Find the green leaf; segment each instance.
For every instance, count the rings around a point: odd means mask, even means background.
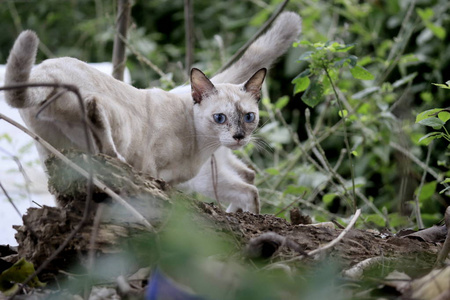
[[[312,80],[305,92],[302,96],[301,98],[303,102],[312,108],[313,108],[323,100],[323,96],[324,90],[323,85],[316,80]]]
[[[429,117],[418,122],[418,124],[431,127],[437,130],[441,128],[442,128],[445,123],[440,119],[436,117]]]
[[[344,45],[338,44],[337,45],[333,44],[333,45],[336,52],[347,52],[353,48],[357,44],[353,43],[351,44]]]
[[[264,171],[269,174],[270,175],[271,175],[275,176],[280,174],[279,170],[275,168],[269,168]]]
[[[306,190],[307,192],[308,188],[303,186],[288,185],[283,193],[284,195],[288,194],[297,195],[302,195]]]
[[[419,196],[419,201],[423,202],[424,201],[432,197],[436,191],[437,183],[437,181],[433,181],[423,185],[422,189]],[[419,192],[418,187],[415,193],[416,194]]]
[[[366,69],[365,68],[358,65],[357,64],[354,68],[350,69],[350,71],[352,75],[355,79],[366,80],[372,80],[374,79],[374,75],[372,74]]]
[[[23,258],[18,261],[11,267],[0,274],[0,291],[4,293],[7,296],[11,295],[19,288],[18,283],[24,282],[29,276],[35,272],[34,265]],[[44,287],[46,284],[39,281],[38,277],[34,277],[28,284],[29,286],[34,287]]]
[[[417,8],[416,11],[420,18],[425,22],[425,21],[429,21],[434,15],[434,13],[432,9],[430,8],[423,9],[419,8]]]
[[[298,59],[298,61],[307,61],[311,56],[314,52],[312,51],[307,51],[303,53]]]
[[[413,80],[418,74],[419,73],[415,72],[402,78],[396,81],[392,84],[393,88],[397,88]]]
[[[432,83],[433,85],[446,89],[450,89],[450,81],[447,81],[445,85],[444,84]]]
[[[301,92],[305,91],[309,86],[310,85],[310,81],[309,77],[301,77],[293,80],[293,81],[291,82],[295,84],[294,89],[294,95]]]
[[[450,190],[450,186],[447,187],[439,192],[439,194],[445,193],[446,191]]]
[[[392,214],[388,214],[388,218],[390,225],[394,228],[398,228],[407,226],[409,223],[409,222],[408,218],[397,213],[390,213]]]
[[[345,110],[340,110],[338,113],[338,114],[341,118],[345,118],[348,114],[348,111],[344,109]]]
[[[326,205],[330,205],[337,195],[336,193],[329,193],[325,194],[322,198],[323,203]]]
[[[416,123],[418,123],[423,120],[429,118],[436,117],[436,116],[445,124],[450,118],[450,110],[447,108],[437,108],[429,110],[428,110],[418,114],[416,118]]]
[[[446,31],[442,26],[434,24],[435,23],[428,22],[427,21],[426,26],[429,30],[433,32],[433,34],[441,40],[444,40],[446,36]]]
[[[420,144],[427,145],[431,143],[434,139],[440,138],[444,136],[444,133],[440,132],[431,132],[419,139],[418,143]]]
[[[366,216],[365,221],[369,223],[372,223],[379,227],[385,227],[385,221],[383,217],[377,214],[371,214]]]
[[[442,184],[446,183],[450,183],[450,178],[444,178],[446,179],[440,182]]]
[[[275,107],[281,110],[283,108],[289,103],[290,98],[287,96],[282,96],[284,97],[280,97],[275,104]]]

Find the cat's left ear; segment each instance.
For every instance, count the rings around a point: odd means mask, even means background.
[[[190,77],[191,85],[191,92],[193,99],[196,104],[200,103],[205,96],[210,94],[216,92],[216,88],[203,72],[198,69],[194,68],[192,68]]]
[[[251,93],[253,97],[257,99],[258,103],[261,97],[261,88],[265,78],[267,72],[267,68],[263,68],[258,71],[245,83],[244,88],[245,91]]]

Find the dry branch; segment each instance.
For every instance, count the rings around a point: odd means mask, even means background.
[[[329,243],[317,249],[313,250],[308,253],[308,257],[324,251],[331,248],[342,240],[347,233],[349,232],[356,222],[358,218],[361,213],[361,209],[357,209],[353,217],[350,222],[344,230],[340,233],[338,237]]]
[[[130,0],[118,0],[118,9],[116,21],[116,32],[114,42],[112,62],[113,60],[113,71],[112,76],[117,79],[123,81],[124,76],[124,72],[126,61],[126,46],[123,40],[127,38],[127,33],[129,25],[130,20],[131,8],[132,4]]]
[[[185,68],[186,74],[189,74],[191,67],[193,63],[194,53],[194,46],[193,13],[193,0],[184,0],[184,5],[185,27],[185,41],[186,47],[185,64]]]
[[[284,0],[283,2],[278,8],[266,22],[255,34],[255,35],[242,46],[228,61],[228,62],[221,67],[217,72],[216,74],[220,73],[232,65],[247,49],[257,38],[263,34],[266,29],[270,27],[270,26],[275,20],[278,16],[283,10],[289,1],[290,0]]]

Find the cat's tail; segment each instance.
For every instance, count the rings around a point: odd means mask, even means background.
[[[250,78],[255,72],[262,68],[269,68],[280,56],[284,54],[298,37],[301,32],[302,23],[299,15],[293,12],[284,12],[278,16],[274,23],[268,31],[253,42],[238,61],[233,64],[228,68],[211,79],[212,83],[228,83],[239,84],[244,82]]]
[[[35,59],[39,42],[37,35],[33,31],[27,30],[21,33],[15,42],[8,58],[5,76],[5,85],[26,84],[29,79],[31,70],[35,62]],[[18,108],[24,108],[33,105],[33,101],[29,94],[28,89],[20,88],[22,89],[5,90],[5,97],[8,104],[13,107]]]

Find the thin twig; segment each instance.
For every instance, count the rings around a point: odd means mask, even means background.
[[[88,254],[87,270],[89,274],[92,274],[94,266],[95,258],[95,247],[96,241],[98,234],[101,221],[105,205],[104,203],[99,203],[94,219],[89,243]],[[85,281],[85,299],[89,299],[88,298],[91,292],[91,286],[90,279],[88,276]]]
[[[185,75],[189,74],[191,67],[193,63],[194,53],[194,47],[193,12],[193,0],[184,0],[185,33],[185,46],[186,50],[185,59]]]
[[[28,200],[29,198],[30,204],[32,201],[31,196],[31,192],[29,186],[31,183],[31,181],[26,172],[19,158],[15,155],[6,150],[1,147],[0,146],[0,151],[11,157],[14,160],[18,167],[19,171],[22,175],[25,181],[25,187],[27,194]]]
[[[356,201],[356,197],[355,176],[354,165],[352,156],[352,152],[350,146],[347,129],[346,120],[347,117],[343,110],[343,106],[340,98],[338,93],[337,92],[335,85],[330,75],[326,66],[324,66],[323,70],[324,69],[327,77],[331,85],[337,101],[343,122],[344,142],[347,149],[347,151],[350,167],[352,186],[352,190],[353,210],[355,210],[357,206]]]
[[[219,199],[217,190],[218,186],[218,177],[217,162],[213,153],[211,156],[211,173],[213,186],[214,194],[216,200],[221,211],[222,210],[223,210]]]
[[[321,247],[311,251],[307,253],[308,256],[312,256],[319,253],[331,248],[341,241],[348,232],[349,232],[356,222],[361,213],[361,209],[357,209],[349,224],[347,226],[339,235],[338,237],[329,243]]]
[[[228,61],[228,62],[221,67],[217,72],[216,74],[220,73],[232,65],[247,49],[258,37],[262,35],[262,34],[274,21],[283,10],[289,1],[290,0],[284,0],[278,8],[266,22],[255,34],[255,35],[242,46]]]
[[[0,183],[0,187],[2,190],[4,194],[19,216],[20,217],[22,218],[22,215],[18,208],[15,204],[14,202],[7,191],[6,190],[1,182]]]
[[[427,165],[424,163],[413,154],[407,149],[392,141],[389,141],[389,146],[396,150],[400,152],[411,160],[424,170],[431,175],[437,180],[442,180],[442,176],[437,173]]]
[[[117,79],[123,81],[124,77],[124,72],[126,61],[126,49],[124,41],[127,39],[127,34],[128,30],[132,4],[130,0],[118,0],[118,9],[116,21],[116,32],[114,41],[112,63],[113,61],[113,69],[112,76]]]
[[[162,78],[163,78],[168,81],[173,85],[174,85],[174,83],[161,69],[133,47],[128,41],[125,37],[120,34],[118,34],[119,38],[123,41],[129,50],[135,55],[137,59],[148,66],[152,69]]]
[[[336,178],[341,186],[342,186],[343,192],[346,197],[346,198],[351,199],[350,195],[348,194],[345,182],[342,177],[340,177],[331,165],[327,159],[324,151],[320,144],[316,142],[314,147],[312,149],[313,152],[321,163],[324,169],[332,174],[334,178]],[[315,136],[312,133],[312,129],[310,119],[310,113],[309,109],[306,109],[305,112],[306,125],[306,129],[309,139],[315,140]],[[354,210],[356,206],[353,207],[353,211]],[[355,199],[354,202],[356,201]]]
[[[406,14],[402,21],[402,25],[398,34],[393,40],[396,41],[395,45],[392,47],[387,59],[386,60],[389,64],[382,73],[381,71],[378,77],[375,82],[377,86],[381,86],[381,85],[392,71],[398,63],[405,50],[408,43],[415,29],[416,25],[414,24],[410,24],[409,22],[413,14],[416,4],[416,0],[410,1],[410,5]]]
[[[0,119],[4,119],[6,121],[24,132],[30,136],[50,152],[60,159],[70,167],[79,173],[84,177],[89,178],[89,174],[88,172],[71,161],[66,157],[59,151],[47,142],[37,135],[27,129],[20,124],[0,113]],[[151,231],[153,232],[154,230],[153,226],[133,207],[129,204],[122,198],[109,188],[103,183],[97,179],[93,177],[93,184],[95,185],[113,199],[123,206],[143,224]]]
[[[285,211],[296,203],[305,196],[306,192],[305,190],[302,195],[299,197],[295,199],[290,203],[283,208],[274,215],[274,216],[278,216],[279,215]]]
[[[418,229],[423,229],[424,227],[423,221],[421,217],[421,213],[420,208],[419,199],[425,180],[427,172],[425,169],[424,169],[420,184],[417,193],[414,198],[415,207],[416,219],[418,227]],[[428,146],[428,150],[426,159],[425,164],[427,167],[429,164],[430,157],[431,155],[433,142],[431,142]]]
[[[10,85],[5,87],[0,87],[0,90],[22,89],[32,87],[45,87],[62,88],[70,92],[74,93],[80,106],[83,132],[86,139],[87,151],[89,164],[88,165],[88,171],[86,173],[87,182],[86,193],[86,200],[82,218],[75,228],[70,233],[57,249],[31,274],[22,282],[23,286],[27,284],[47,267],[63,250],[80,230],[88,219],[90,206],[92,200],[93,182],[93,173],[91,159],[92,150],[93,150],[91,133],[88,129],[87,120],[86,107],[79,90],[76,86],[63,84],[47,83],[38,84],[27,83],[25,84]],[[30,135],[31,132],[24,127],[13,120],[0,113],[0,118],[15,126],[32,137],[37,141],[46,142],[36,135]],[[20,291],[19,289],[9,297],[13,299]],[[28,225],[30,233],[33,234],[32,228]],[[52,101],[54,101],[58,98],[53,98]]]
[[[448,256],[450,251],[450,206],[448,206],[446,210],[444,218],[447,231],[446,239],[439,254],[435,265],[436,267],[440,267]]]

